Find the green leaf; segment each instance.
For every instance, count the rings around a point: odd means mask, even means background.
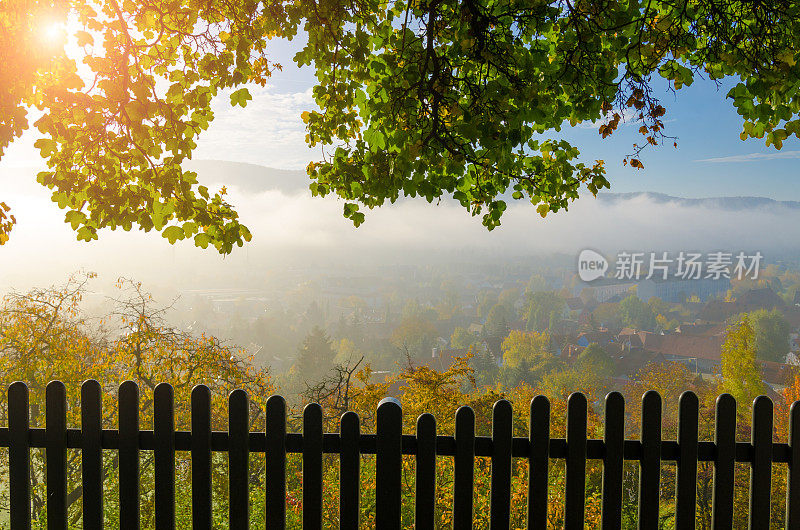
[[[252,99],[252,97],[249,92],[248,88],[241,88],[231,94],[230,98],[232,107],[238,105],[242,107],[246,106],[248,101]]]
[[[48,138],[40,138],[34,142],[34,147],[38,148],[42,157],[47,158],[51,155],[57,151],[57,143],[55,140]]]
[[[209,243],[211,243],[212,239],[208,234],[204,233],[200,233],[194,236],[194,241],[196,246],[205,249],[208,247]]]
[[[94,40],[91,34],[85,31],[79,31],[74,34],[77,40],[77,46],[82,47],[93,44]]]
[[[169,240],[170,244],[174,244],[177,240],[181,240],[185,238],[185,234],[183,229],[179,226],[172,226],[165,228],[161,235]]]

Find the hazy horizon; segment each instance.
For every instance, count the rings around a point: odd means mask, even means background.
[[[13,208],[18,220],[9,243],[0,248],[0,256],[14,256],[3,260],[0,279],[6,289],[59,282],[76,270],[94,270],[110,280],[119,276],[186,286],[212,282],[235,283],[237,278],[299,266],[346,267],[357,263],[371,265],[493,261],[548,255],[576,256],[585,247],[612,254],[620,250],[651,251],[695,250],[760,251],[772,259],[799,254],[800,210],[795,204],[757,200],[728,203],[717,201],[688,201],[651,193],[605,194],[599,199],[583,196],[567,210],[541,218],[527,201],[510,201],[501,226],[489,233],[479,220],[449,198],[430,205],[422,199],[404,199],[366,213],[366,222],[358,229],[342,216],[342,201],[333,197],[311,197],[303,171],[277,170],[255,165],[217,161],[194,161],[190,167],[198,171],[200,181],[211,188],[227,185],[230,199],[253,234],[253,241],[224,258],[211,249],[196,249],[189,240],[172,246],[157,233],[101,231],[99,242],[76,242],[74,233],[63,221],[63,212],[49,200],[49,191],[35,182],[34,172],[16,168],[0,169],[3,197]]]

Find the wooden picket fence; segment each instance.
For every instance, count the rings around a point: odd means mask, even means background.
[[[713,528],[733,528],[735,462],[750,464],[749,528],[766,530],[770,525],[772,463],[788,463],[785,528],[800,528],[800,405],[791,407],[788,443],[773,443],[773,404],[765,395],[754,400],[751,442],[736,442],[736,401],[728,394],[717,398],[715,441],[698,441],[698,398],[690,391],[680,397],[677,440],[661,440],[661,398],[655,391],[644,394],[642,402],[642,427],[640,440],[624,439],[625,407],[622,395],[613,391],[605,399],[604,439],[587,439],[587,398],[577,392],[568,399],[565,439],[550,436],[550,403],[543,395],[531,400],[529,437],[513,437],[511,404],[503,399],[494,405],[491,437],[476,436],[474,410],[464,406],[456,412],[454,436],[437,434],[435,417],[425,413],[417,419],[416,434],[402,434],[402,408],[397,400],[386,399],[377,407],[376,434],[361,433],[358,414],[347,412],[341,418],[339,433],[324,433],[321,406],[312,403],[303,410],[303,433],[286,433],[286,403],[280,395],[268,398],[265,432],[249,432],[249,397],[240,389],[229,394],[229,431],[211,431],[211,394],[206,386],[195,387],[191,396],[191,431],[176,431],[173,388],[160,383],[154,391],[154,430],[139,429],[139,390],[134,382],[125,382],[119,388],[118,429],[102,429],[101,384],[88,380],[81,388],[81,429],[68,428],[66,390],[60,381],[46,386],[46,428],[30,428],[28,387],[21,381],[8,388],[8,427],[0,428],[0,447],[9,447],[10,521],[12,530],[31,528],[30,448],[44,448],[46,461],[47,525],[49,529],[67,529],[67,449],[81,450],[83,529],[103,528],[102,450],[117,451],[119,482],[119,527],[124,530],[140,527],[140,452],[154,452],[154,518],[157,529],[175,528],[175,451],[190,451],[193,529],[212,529],[211,452],[228,452],[229,520],[231,529],[247,529],[251,510],[264,509],[267,529],[286,528],[286,466],[288,453],[302,453],[302,519],[304,528],[322,528],[323,453],[340,455],[340,527],[353,530],[359,527],[360,455],[376,455],[375,524],[381,530],[400,529],[402,455],[415,455],[415,529],[434,528],[437,455],[454,458],[453,528],[472,528],[475,457],[491,458],[490,528],[508,530],[510,524],[512,459],[526,459],[530,466],[527,511],[529,529],[547,528],[548,472],[552,459],[565,460],[565,529],[580,529],[584,527],[587,459],[602,460],[602,529],[622,528],[623,461],[639,462],[638,528],[658,528],[661,462],[676,463],[675,529],[695,528],[698,462],[713,462]],[[266,478],[265,507],[249,506],[249,453],[264,454]]]

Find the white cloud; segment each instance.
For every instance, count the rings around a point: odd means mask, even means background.
[[[300,92],[280,93],[268,85],[264,87],[248,86],[253,98],[245,108],[231,106],[229,97],[232,90],[220,93],[211,105],[215,116],[208,130],[202,132],[197,141],[198,146],[192,155],[194,159],[210,159],[233,160],[283,169],[304,169],[310,161],[320,158],[320,151],[306,147],[305,139],[305,127],[300,113],[317,108],[310,88]],[[32,127],[8,147],[0,163],[0,168],[27,168],[32,166],[43,167],[44,163],[33,143],[43,135]],[[41,114],[32,110],[28,117],[32,124]]]
[[[800,158],[800,150],[794,150],[792,151],[778,151],[767,153],[753,153],[727,156],[696,160],[696,162],[721,163],[738,163],[757,162],[766,160],[787,159],[796,159]]]
[[[215,117],[208,130],[201,134],[193,158],[198,159],[221,159],[258,164],[281,169],[303,169],[310,161],[319,157],[317,151],[308,148],[305,143],[305,126],[301,118],[301,113],[316,108],[310,88],[302,92],[288,93],[277,93],[269,85],[265,87],[248,87],[253,98],[245,108],[230,106],[229,92],[220,94],[212,105]]]
[[[243,278],[256,277],[281,263],[341,260],[356,263],[363,259],[390,259],[397,262],[415,262],[437,259],[445,254],[467,250],[504,257],[556,252],[576,255],[586,247],[609,253],[622,249],[647,252],[689,250],[762,251],[768,258],[771,252],[797,251],[800,238],[800,208],[775,203],[739,209],[694,204],[639,195],[608,200],[580,199],[567,211],[541,218],[528,202],[509,203],[502,226],[488,233],[480,221],[451,200],[434,205],[419,199],[401,201],[366,213],[366,223],[357,229],[342,216],[342,202],[334,198],[312,198],[308,192],[289,194],[276,190],[245,194],[232,186],[229,197],[254,235],[252,243],[223,259],[211,250],[194,249],[190,241],[171,246],[156,233],[102,232],[99,241],[88,244],[75,241],[75,235],[63,221],[63,214],[49,199],[47,191],[34,183],[32,174],[0,172],[0,188],[19,219],[10,243],[0,248],[0,285],[44,284],[63,280],[68,273],[83,268],[97,271],[110,279],[122,275],[148,281],[153,278],[166,284],[215,283],[217,279],[237,274]]]

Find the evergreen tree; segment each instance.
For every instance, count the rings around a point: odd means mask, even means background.
[[[497,381],[500,370],[494,358],[489,351],[483,348],[473,348],[474,355],[470,363],[473,370],[476,383],[478,387],[487,386],[493,386]]]
[[[306,336],[298,350],[297,356],[292,369],[293,378],[298,383],[312,384],[320,381],[332,367],[335,355],[331,341],[326,332],[320,326],[314,326]]]

